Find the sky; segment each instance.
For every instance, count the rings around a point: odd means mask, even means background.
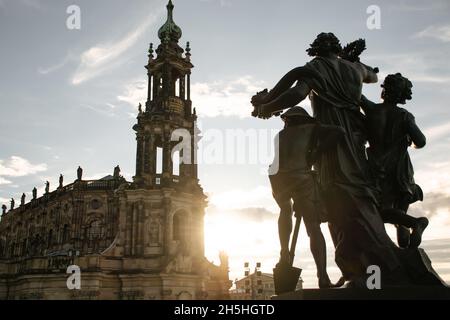
[[[265,88],[271,88],[287,71],[310,61],[305,51],[319,32],[334,32],[344,44],[365,37],[368,49],[361,58],[367,65],[380,67],[380,77],[399,71],[413,82],[413,98],[405,107],[415,115],[417,123],[424,131],[428,140],[425,149],[409,150],[415,169],[416,182],[424,189],[425,201],[412,206],[410,213],[416,216],[427,216],[430,220],[423,243],[441,277],[450,282],[450,211],[450,113],[448,109],[450,77],[448,58],[450,51],[450,3],[446,0],[416,1],[364,1],[175,0],[174,20],[183,29],[182,46],[190,40],[194,69],[192,75],[192,99],[199,115],[198,124],[202,132],[199,169],[200,181],[210,200],[205,219],[206,251],[208,259],[218,263],[218,250],[226,249],[230,257],[230,279],[241,278],[244,273],[244,262],[261,262],[263,271],[270,272],[277,259],[279,249],[276,224],[278,210],[272,198],[266,170],[272,156],[272,138],[282,126],[280,119],[261,120],[250,117],[252,95]],[[165,22],[167,0],[58,0],[0,0],[0,203],[8,204],[12,196],[18,202],[22,193],[26,192],[29,200],[34,185],[42,195],[46,179],[55,189],[60,172],[67,183],[74,181],[79,164],[83,167],[86,179],[97,179],[111,173],[118,163],[127,179],[133,177],[135,160],[135,137],[131,128],[136,121],[138,102],[145,103],[147,50],[150,42],[158,44],[157,30]],[[308,240],[302,226],[295,264],[302,268],[305,287],[316,287],[315,268],[308,247]],[[67,10],[73,4],[80,8],[80,29],[68,29],[66,22],[70,15]],[[339,277],[327,228],[323,224],[329,250],[329,270],[333,280]],[[373,101],[379,101],[380,83],[364,86],[364,94]],[[371,4],[380,9],[379,29],[369,28],[367,21],[372,16]],[[387,226],[389,234],[393,235],[393,227]],[[301,104],[310,110],[306,101]]]

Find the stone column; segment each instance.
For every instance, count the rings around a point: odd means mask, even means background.
[[[155,74],[153,76],[153,101],[158,95],[158,89],[160,85],[160,76]]]
[[[186,86],[187,94],[187,100],[190,101],[190,73],[188,73],[187,76],[187,82]]]
[[[173,163],[171,157],[171,150],[170,135],[166,134],[164,134],[163,141],[163,179],[165,184],[169,184],[171,183],[170,179],[172,175],[173,169]]]
[[[180,78],[179,88],[180,98],[183,100],[187,99],[186,98],[185,93],[186,95],[185,88],[185,78],[184,76]]]
[[[144,141],[143,137],[139,132],[137,135],[137,142],[136,161],[136,175],[137,177],[141,177],[143,172],[143,157]]]

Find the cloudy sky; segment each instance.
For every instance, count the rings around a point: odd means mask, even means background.
[[[372,1],[224,0],[175,0],[175,20],[183,31],[182,44],[191,41],[194,69],[192,77],[193,102],[200,116],[199,125],[202,131],[200,177],[210,202],[206,218],[207,257],[217,262],[219,249],[226,249],[230,256],[232,279],[243,276],[243,261],[262,262],[264,271],[270,271],[277,257],[276,205],[272,199],[266,173],[271,154],[271,138],[281,126],[279,118],[264,121],[251,118],[249,100],[256,91],[273,85],[285,72],[308,61],[305,50],[319,32],[332,31],[345,43],[361,37],[366,39],[368,49],[361,58],[366,63],[380,68],[382,76],[400,71],[414,82],[413,99],[406,107],[416,116],[417,122],[427,135],[428,143],[424,150],[411,150],[417,181],[425,190],[425,201],[412,207],[411,214],[427,215],[431,221],[424,244],[442,277],[450,281],[450,256],[447,251],[450,245],[450,159],[450,113],[448,109],[450,77],[448,58],[450,51],[450,3],[446,0],[418,1]],[[99,178],[111,173],[118,163],[129,180],[134,173],[135,139],[131,128],[135,121],[138,102],[145,102],[147,49],[150,42],[158,43],[157,30],[164,21],[166,0],[70,0],[0,0],[0,202],[7,204],[12,196],[18,201],[23,191],[29,194],[35,185],[41,193],[47,179],[55,188],[59,173],[64,173],[67,182],[75,179],[77,165],[83,166],[87,178]],[[306,287],[315,285],[315,271],[303,229],[296,263],[302,268]],[[67,7],[76,4],[81,10],[81,30],[71,30],[66,27]],[[369,29],[367,8],[375,3],[381,11],[380,29]],[[378,101],[380,86],[367,85],[363,91],[371,100]],[[338,278],[330,243],[330,272],[334,278]],[[235,132],[247,134],[249,139],[233,141]]]

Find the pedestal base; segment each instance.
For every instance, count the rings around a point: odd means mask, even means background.
[[[441,286],[412,286],[410,287],[394,287],[376,290],[346,288],[330,289],[305,289],[272,297],[272,300],[450,300],[450,288]]]

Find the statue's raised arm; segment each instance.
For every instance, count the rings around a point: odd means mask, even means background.
[[[310,62],[301,67],[294,68],[281,78],[273,89],[269,91],[266,89],[258,93],[252,97],[251,102],[254,107],[253,116],[261,118],[269,118],[274,115],[279,115],[282,110],[295,106],[306,98],[312,91],[326,99],[329,84],[334,87],[336,81],[340,82],[352,79],[339,79],[335,77],[327,72],[323,72],[323,68],[317,67],[316,60],[323,60],[318,64],[329,63],[334,60],[341,59],[350,62],[354,73],[357,73],[360,78],[361,83],[374,83],[378,81],[378,68],[371,67],[361,62],[359,56],[366,48],[365,39],[359,39],[348,44],[343,49],[340,45],[338,40],[333,34],[327,33],[321,33],[306,51],[310,56],[315,58]],[[342,100],[342,98],[351,104],[354,98],[344,97],[348,93],[339,94],[338,100]],[[356,88],[356,93],[360,92],[360,88]],[[335,101],[335,96],[330,98]]]
[[[252,114],[253,116],[263,118],[269,118],[273,115],[279,115],[282,110],[295,106],[306,98],[313,89],[318,86],[326,89],[326,83],[318,72],[306,66],[302,66],[293,69],[280,79],[274,88],[269,91],[265,90],[260,92],[253,96],[251,102],[255,109]]]
[[[378,82],[378,75],[379,69],[376,67],[371,67],[365,64],[360,61],[360,56],[362,52],[366,50],[366,44],[364,39],[359,39],[347,44],[342,50],[339,55],[340,58],[354,63],[356,68],[360,71],[364,83],[374,83]]]

